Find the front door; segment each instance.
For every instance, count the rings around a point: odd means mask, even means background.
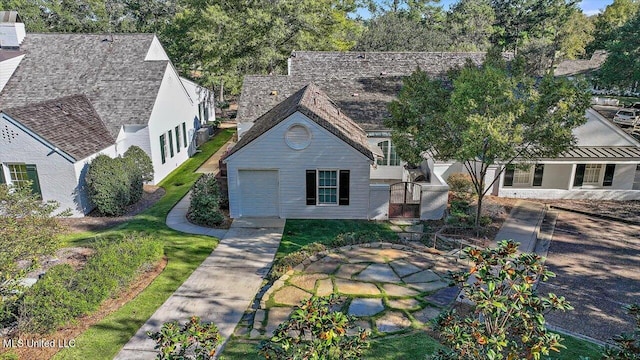
[[[390,186],[389,218],[420,218],[421,193],[422,189],[420,184],[409,182],[400,182]]]

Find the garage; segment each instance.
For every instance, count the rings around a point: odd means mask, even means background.
[[[279,191],[278,170],[238,170],[238,182],[240,197],[240,216],[245,217],[279,217]]]

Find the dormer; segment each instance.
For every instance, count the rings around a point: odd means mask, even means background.
[[[18,11],[0,11],[0,48],[14,49],[19,48],[26,35],[25,26],[17,12]]]

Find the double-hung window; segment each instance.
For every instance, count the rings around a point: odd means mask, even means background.
[[[376,164],[382,166],[400,166],[400,159],[397,154],[394,144],[390,140],[386,140],[381,142],[377,143],[377,145],[382,151],[384,158],[379,158],[376,160]]]
[[[33,194],[38,195],[41,199],[41,190],[36,165],[28,164],[8,164],[9,176],[12,185],[16,187],[20,187],[25,186],[31,182],[30,185]]]
[[[318,204],[330,204],[334,205],[338,203],[338,187],[337,170],[318,170]]]

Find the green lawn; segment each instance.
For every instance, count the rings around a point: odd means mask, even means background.
[[[278,258],[295,251],[308,244],[315,242],[326,244],[331,240],[341,233],[361,231],[373,231],[394,236],[393,232],[389,228],[388,223],[378,222],[374,222],[363,220],[287,220],[282,240],[276,256]]]
[[[561,350],[561,352],[548,357],[547,359],[560,360],[575,360],[580,359],[581,356],[590,358],[592,360],[600,360],[602,353],[602,347],[596,344],[583,340],[563,334],[561,335],[564,339],[562,343],[567,348]]]
[[[169,211],[188,191],[192,185],[199,177],[194,171],[226,142],[233,134],[233,130],[224,130],[200,148],[202,150],[165,178],[160,184],[166,191],[165,196],[148,210],[138,215],[131,221],[108,230],[100,232],[90,232],[69,235],[63,240],[67,246],[77,246],[95,241],[96,236],[111,234],[124,234],[128,232],[144,232],[162,239],[165,244],[164,251],[169,261],[164,271],[141,293],[134,299],[115,312],[111,314],[76,338],[76,347],[62,350],[53,359],[112,359],[123,346],[166,299],[178,288],[217,245],[218,239],[206,236],[189,235],[172,230],[165,225],[165,220]]]

